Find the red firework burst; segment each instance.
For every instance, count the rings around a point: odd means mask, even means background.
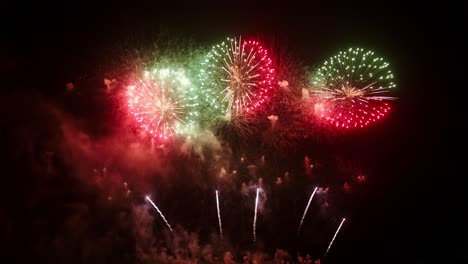
[[[357,101],[341,102],[339,103],[327,100],[321,100],[315,104],[314,109],[316,114],[323,118],[337,128],[347,128],[345,129],[361,127],[361,128],[366,126],[373,122],[375,122],[385,116],[390,109],[390,107],[387,102],[380,101],[373,101],[364,103]]]

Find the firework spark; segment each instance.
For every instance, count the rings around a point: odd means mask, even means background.
[[[345,220],[345,218],[343,218],[339,226],[332,239],[329,245],[325,254],[325,256],[327,255],[337,235],[341,227]]]
[[[138,125],[147,132],[154,138],[161,140],[166,140],[171,138],[176,134],[185,133],[194,127],[195,119],[198,115],[196,97],[194,94],[194,88],[190,81],[186,78],[183,72],[167,68],[165,69],[155,69],[149,72],[144,72],[144,78],[137,81],[135,85],[128,86],[127,93],[127,101],[130,113],[133,115]]]
[[[159,209],[149,197],[150,196],[146,196],[146,200],[150,202],[150,203],[157,211],[160,215],[161,217],[164,221],[171,232],[173,233],[173,230],[168,222],[162,213]]]
[[[219,203],[219,197],[218,190],[216,190],[216,197],[217,209],[218,219],[220,234],[221,240],[223,237],[222,224],[221,219]]]
[[[258,203],[259,193],[259,189],[261,188],[257,188],[256,191],[255,208],[253,224],[253,241],[255,244],[256,240],[256,227],[257,213]]]
[[[268,97],[274,83],[275,71],[272,67],[272,61],[268,56],[267,50],[262,47],[257,41],[247,41],[228,38],[227,41],[213,47],[202,64],[202,69],[200,73],[201,86],[206,102],[216,114],[233,117],[247,112],[251,112],[264,104]]]
[[[318,70],[312,79],[312,93],[319,100],[315,101],[314,109],[316,114],[323,118],[336,127],[347,128],[364,127],[382,118],[391,109],[387,101],[396,99],[396,97],[387,96],[391,89],[397,87],[393,81],[394,74],[388,69],[389,63],[385,62],[383,58],[375,56],[373,51],[366,51],[361,48],[351,48],[346,51],[342,51],[325,62]]]
[[[314,195],[318,188],[316,186],[313,192],[310,197],[310,198],[306,207],[299,225],[297,233],[299,234],[300,230],[306,215],[311,202],[314,196]]]

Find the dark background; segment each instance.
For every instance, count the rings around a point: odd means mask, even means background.
[[[375,158],[379,178],[371,182],[359,204],[352,207],[353,217],[341,241],[335,245],[335,254],[329,262],[342,263],[450,263],[467,259],[461,250],[466,249],[466,225],[461,216],[466,210],[461,204],[463,193],[456,190],[461,186],[456,179],[464,176],[462,171],[455,171],[457,153],[463,144],[450,143],[461,133],[457,126],[465,121],[461,116],[461,104],[455,103],[463,89],[453,83],[457,75],[456,66],[451,60],[459,44],[455,26],[460,17],[456,7],[429,7],[427,3],[410,5],[395,4],[369,5],[350,3],[322,8],[318,3],[296,5],[288,2],[280,4],[258,4],[250,3],[225,2],[229,7],[218,4],[169,6],[155,3],[139,4],[135,3],[83,4],[74,3],[50,4],[42,3],[7,6],[2,17],[1,68],[3,77],[2,94],[7,95],[18,93],[27,96],[32,90],[53,97],[63,92],[65,82],[96,78],[93,73],[98,71],[115,43],[131,35],[144,36],[162,29],[193,38],[200,45],[210,45],[227,36],[242,35],[260,36],[265,39],[279,39],[306,64],[318,64],[337,50],[351,46],[368,47],[389,60],[397,78],[399,100],[396,109],[387,122],[348,143],[339,142],[332,147],[348,153],[360,147],[364,156],[371,157],[375,154],[384,154]],[[11,188],[4,184],[6,203],[14,203],[16,189],[23,186],[15,183]],[[6,166],[5,177],[16,177]],[[2,107],[4,115],[16,115]],[[14,133],[15,127],[5,123],[6,127]],[[7,209],[2,217],[9,218]],[[22,233],[17,239],[28,237]],[[97,81],[102,82],[102,77],[96,77]]]

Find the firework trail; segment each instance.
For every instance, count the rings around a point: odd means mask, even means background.
[[[306,215],[311,202],[314,196],[314,195],[318,188],[316,186],[312,194],[311,195],[307,205],[305,209],[304,213],[300,222],[300,225],[299,225],[297,233],[299,234],[300,230]]]
[[[325,256],[326,256],[332,245],[341,227],[345,220],[345,218],[343,218],[336,232],[335,233],[335,234],[330,243],[325,254]]]
[[[218,190],[216,190],[216,196],[217,210],[219,226],[220,232],[220,236],[222,240],[223,238],[222,225],[220,212],[219,203],[219,197]]]
[[[261,188],[257,188],[256,193],[255,207],[255,211],[253,223],[253,241],[255,244],[256,240],[256,227],[257,213],[258,203],[259,193],[259,189]]]
[[[146,200],[148,200],[151,204],[157,211],[165,222],[168,228],[170,229],[171,233],[173,233],[173,230],[168,222],[162,213],[159,209],[153,202],[149,197],[150,196],[146,196]]]

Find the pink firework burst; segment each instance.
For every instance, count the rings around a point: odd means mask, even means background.
[[[194,89],[189,80],[184,76],[182,72],[169,69],[156,69],[149,72],[145,72],[144,78],[137,81],[135,85],[128,86],[126,95],[129,111],[134,118],[139,127],[150,134],[154,138],[164,141],[172,138],[177,134],[185,132],[194,126],[194,120],[198,114],[196,110],[196,96],[192,95]]]

